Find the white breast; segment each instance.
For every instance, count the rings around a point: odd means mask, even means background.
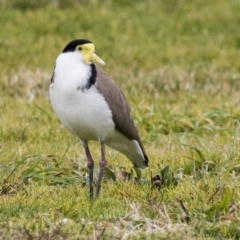
[[[91,67],[83,63],[83,59],[79,53],[71,52],[73,53],[61,53],[56,62],[56,67],[54,73],[54,81],[50,87],[50,97],[53,108],[63,125],[70,131],[78,136],[81,140],[103,140],[114,132],[114,124],[112,118],[112,113],[107,103],[102,95],[97,90],[93,85],[89,90],[83,90],[83,86],[85,86],[91,73]]]

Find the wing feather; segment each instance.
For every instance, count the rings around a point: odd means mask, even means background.
[[[96,66],[97,72],[97,74],[96,87],[101,94],[103,94],[112,112],[113,118],[113,120],[115,124],[115,128],[121,133],[131,140],[136,140],[139,144],[142,150],[143,154],[144,155],[146,164],[148,164],[148,158],[145,151],[140,138],[139,134],[135,125],[131,114],[131,110],[126,98],[121,90],[108,74],[106,74],[103,70]]]

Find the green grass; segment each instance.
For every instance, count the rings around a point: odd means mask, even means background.
[[[240,239],[240,233],[240,106],[240,34],[238,30],[240,22],[240,6],[237,0],[201,1],[180,0],[144,1],[73,1],[54,1],[60,4],[55,5],[50,1],[30,1],[27,5],[24,0],[1,1],[0,18],[1,25],[0,38],[0,198],[0,238],[7,239],[196,239]],[[56,57],[67,43],[75,38],[86,38],[95,42],[96,52],[107,64],[104,70],[112,76],[125,93],[132,108],[133,115],[150,160],[150,168],[142,172],[142,179],[123,182],[104,179],[103,188],[99,199],[90,203],[85,183],[87,170],[84,152],[78,140],[64,129],[53,112],[48,98],[48,88]],[[123,175],[123,170],[137,176],[130,163],[125,157],[111,149],[107,149],[107,158],[116,176]],[[90,145],[96,164],[100,156],[100,148],[96,142]],[[151,177],[163,174],[159,189],[156,181],[151,182]],[[173,185],[173,177],[178,179],[178,185]]]

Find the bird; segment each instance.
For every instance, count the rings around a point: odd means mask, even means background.
[[[142,169],[148,167],[149,160],[132,117],[130,106],[125,96],[121,90],[111,77],[101,69],[98,65],[104,66],[105,62],[95,54],[95,46],[90,40],[84,39],[76,39],[67,44],[57,58],[55,64],[49,90],[51,104],[54,112],[65,127],[67,129],[79,139],[83,146],[87,161],[87,166],[89,170],[89,190],[90,198],[94,197],[93,175],[94,163],[89,147],[89,141],[99,141],[101,152],[101,158],[99,162],[99,169],[98,178],[96,186],[96,197],[98,197],[101,189],[101,183],[104,173],[104,169],[107,163],[105,155],[105,145],[118,151],[124,155],[132,162],[135,167]]]

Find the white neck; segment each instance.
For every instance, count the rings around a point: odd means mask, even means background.
[[[61,53],[58,57],[56,61],[56,65],[55,70],[54,72],[56,81],[54,81],[54,85],[57,85],[62,87],[66,87],[71,85],[73,86],[82,87],[86,85],[91,73],[91,68],[89,65],[85,64],[83,57],[79,52],[75,51],[73,52]]]

